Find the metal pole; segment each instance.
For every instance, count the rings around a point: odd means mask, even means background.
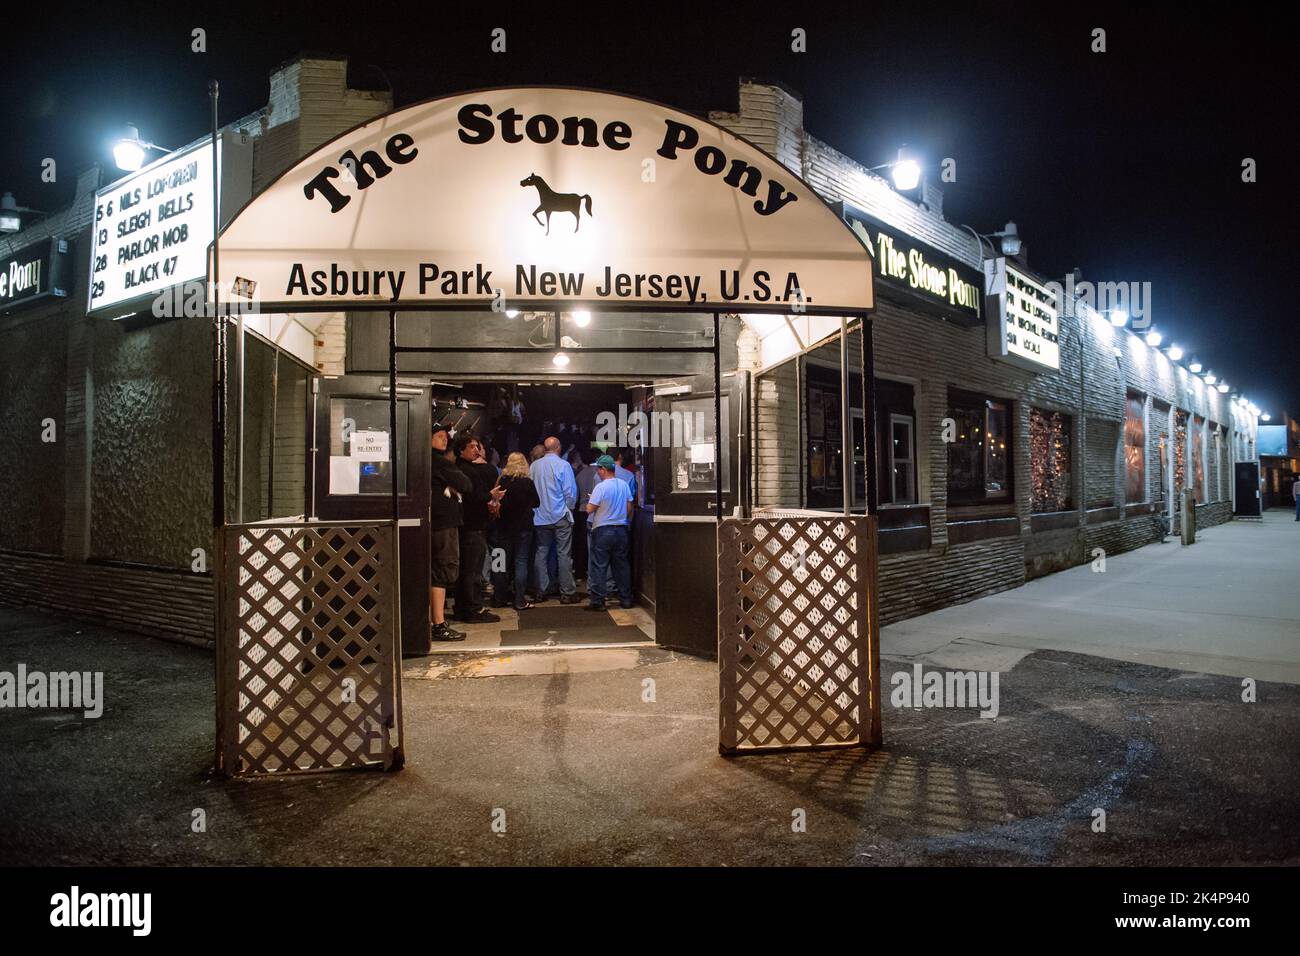
[[[396,462],[396,446],[398,438],[397,428],[396,343],[396,309],[389,311],[389,416],[390,432],[389,471],[391,483],[391,508],[395,539],[399,532],[399,501],[398,476]]]
[[[1080,437],[1080,450],[1072,450],[1075,460],[1079,460],[1078,456],[1082,450],[1086,464],[1087,437],[1086,432],[1085,376],[1087,356],[1086,327],[1089,318],[1087,314],[1080,314],[1077,299],[1072,309],[1079,327],[1078,339],[1080,351],[1079,359],[1080,391],[1079,426],[1077,433]],[[1080,492],[1081,500],[1078,505],[1078,509],[1082,525],[1086,527],[1087,515],[1087,467],[1080,467]],[[1124,442],[1123,428],[1121,428],[1121,450]],[[1127,411],[1127,392],[1124,398]]]
[[[877,407],[874,371],[874,348],[873,325],[870,319],[864,315],[861,320],[864,408],[864,482],[866,494],[866,514],[876,514],[879,509],[879,467],[877,425]]]
[[[847,339],[848,332],[847,317],[842,316],[840,320],[841,333],[840,350],[841,441],[841,469],[843,514],[847,516],[851,511],[853,485],[852,452],[851,438],[852,432],[849,386]]]
[[[277,345],[274,350],[271,401],[270,453],[268,457],[268,476],[266,506],[266,517],[277,517],[274,508],[275,459],[278,425],[278,396],[280,347]]]
[[[721,429],[721,383],[720,360],[720,319],[718,311],[713,312],[713,350],[715,449],[715,520],[720,523],[723,517],[723,487]]]
[[[807,396],[803,372],[805,360],[804,354],[800,353],[794,357],[795,375],[795,398],[797,441],[797,446],[800,463],[798,470],[800,487],[798,493],[795,507],[802,508],[807,506],[806,484],[809,467],[809,459],[804,428],[804,422],[807,411]]]
[[[237,321],[236,358],[238,388],[237,397],[237,419],[235,456],[236,486],[236,523],[244,523],[244,453],[245,431],[245,335],[243,310],[240,308]]]
[[[208,82],[211,105],[211,136],[213,155],[213,237],[210,285],[213,318],[212,369],[212,486],[214,626],[214,661],[216,693],[214,697],[215,735],[214,767],[222,774],[229,774],[232,769],[226,762],[226,752],[230,742],[224,722],[227,695],[226,662],[223,615],[225,558],[224,536],[225,516],[225,454],[225,349],[224,322],[220,313],[218,289],[219,273],[219,231],[220,225],[217,151],[219,85],[215,79]]]
[[[213,527],[219,531],[225,524],[225,442],[226,355],[225,324],[219,304],[219,240],[220,220],[217,152],[219,83],[211,79],[209,86],[211,105],[211,129],[213,192],[213,223],[214,233],[210,284],[213,312],[213,387],[212,406],[213,506]]]

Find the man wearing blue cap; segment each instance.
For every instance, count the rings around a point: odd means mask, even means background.
[[[612,566],[614,579],[619,593],[620,606],[627,609],[633,606],[629,557],[629,523],[633,506],[631,488],[627,482],[617,477],[614,459],[608,455],[601,455],[595,464],[600,480],[593,489],[586,507],[592,529],[588,574],[589,610],[604,611],[609,570]]]

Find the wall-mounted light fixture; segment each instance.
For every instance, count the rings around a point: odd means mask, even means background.
[[[26,207],[19,206],[11,192],[5,192],[0,199],[0,233],[11,234],[20,231],[22,227],[23,213],[41,217],[49,216],[49,213]]]
[[[120,139],[113,148],[113,153],[116,165],[122,170],[129,172],[137,171],[143,166],[147,150],[151,149],[161,152],[170,152],[166,148],[144,141],[140,138],[138,128],[132,124],[128,124],[126,128],[126,135]]]
[[[1013,257],[1019,254],[1022,248],[1022,241],[1016,225],[1013,221],[1008,221],[1003,230],[986,234],[977,233],[971,226],[964,224],[960,227],[971,233],[976,239],[983,257],[984,242],[987,240],[989,244],[989,257],[994,257],[992,239],[998,239],[1001,252],[1003,256]]]
[[[901,146],[899,150],[895,161],[874,167],[870,167],[869,171],[873,172],[886,169],[890,170],[890,177],[896,190],[900,192],[906,192],[916,189],[920,182],[922,171],[920,164],[912,157],[906,146]]]

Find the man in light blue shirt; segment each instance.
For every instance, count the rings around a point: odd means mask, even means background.
[[[595,463],[600,480],[593,490],[586,506],[592,528],[588,575],[589,610],[598,611],[604,610],[609,575],[612,568],[621,607],[628,608],[633,606],[629,557],[629,523],[633,509],[631,485],[623,479],[616,477],[614,459],[604,454]]]
[[[571,511],[577,500],[577,489],[572,467],[559,456],[561,445],[557,437],[551,436],[544,441],[544,455],[532,463],[529,470],[541,503],[534,511],[535,541],[534,561],[538,585],[538,597],[544,596],[550,585],[547,564],[548,553],[553,540],[556,545],[561,604],[572,604],[578,601],[572,568],[571,553],[573,522]]]

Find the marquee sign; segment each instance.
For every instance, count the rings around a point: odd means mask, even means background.
[[[907,302],[929,312],[942,315],[968,325],[981,322],[983,278],[978,270],[935,248],[916,239],[847,203],[841,203],[845,220],[866,246],[873,260],[873,274],[880,287],[896,293]]]
[[[68,265],[70,242],[60,239],[51,239],[28,246],[0,259],[0,313],[5,313],[48,296],[67,296],[70,277]]]
[[[1060,365],[1059,339],[1060,327],[1055,297],[1045,284],[1007,262],[1005,258],[985,260],[988,324],[988,343],[990,356],[1033,371],[1058,370]]]
[[[220,236],[220,280],[237,285],[265,311],[298,311],[373,303],[526,308],[531,303],[815,313],[860,313],[872,307],[871,273],[863,247],[830,207],[797,176],[745,140],[702,119],[648,101],[612,94],[563,88],[520,88],[472,92],[404,108],[344,134],[296,164],[242,210]]]
[[[207,278],[207,252],[213,237],[212,143],[208,140],[172,154],[96,192],[87,309],[88,313],[121,316],[143,309],[154,294],[187,281]],[[251,147],[241,135],[225,133],[218,140],[218,172],[222,180],[222,208],[226,214],[246,202],[251,190]]]

